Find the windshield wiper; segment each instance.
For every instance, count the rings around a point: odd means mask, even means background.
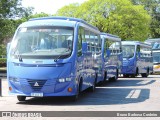
[[[19,62],[23,62],[22,56],[18,53],[20,52],[18,50],[17,56],[19,60]]]
[[[62,55],[59,55],[58,57],[54,59],[54,62],[57,62]]]
[[[20,62],[23,62],[23,60],[20,54],[19,55],[19,51],[17,51],[17,55],[15,54],[17,49],[18,48],[15,48],[13,54],[14,55],[16,55]]]
[[[23,62],[23,60],[20,54],[17,55],[20,62]]]
[[[62,55],[58,55],[54,60],[54,62],[56,62],[61,58],[59,57],[71,55],[69,54],[60,54]]]

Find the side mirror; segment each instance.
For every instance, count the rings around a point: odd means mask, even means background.
[[[7,46],[7,52],[8,54],[11,44],[12,43],[8,43]]]
[[[87,51],[87,44],[88,43],[84,42],[82,44],[82,53],[86,53]]]
[[[107,57],[109,57],[111,53],[111,50],[107,49],[106,51]]]

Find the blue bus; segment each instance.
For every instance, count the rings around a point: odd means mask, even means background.
[[[151,38],[153,39],[148,39],[144,42],[147,43],[148,43],[152,45],[153,59],[153,73],[160,73],[160,38]]]
[[[95,62],[95,56],[100,56],[101,52],[101,47],[100,31],[95,27],[78,18],[60,17],[44,17],[42,18],[35,18],[21,24],[17,29],[14,36],[12,42],[8,45],[7,52],[7,76],[9,87],[10,94],[16,95],[19,101],[25,101],[26,97],[34,97],[57,96],[70,96],[73,100],[77,100],[80,92],[84,90],[89,88],[90,91],[94,91],[98,76],[103,76],[102,68],[101,59],[100,59]],[[90,37],[92,42],[92,40],[97,42],[97,44],[94,44],[94,49],[87,47],[87,41],[90,41]]]
[[[122,45],[123,59],[123,66],[121,72],[123,75],[123,77],[130,77],[128,76],[134,77],[138,76],[140,73],[142,77],[146,77],[151,73],[153,72],[153,64],[152,49],[151,45],[137,41],[122,41]]]
[[[122,56],[122,51],[121,38],[115,35],[110,34],[106,33],[101,33],[102,43],[102,53],[104,64],[104,80],[115,81],[119,78],[118,77],[119,73],[121,73],[122,61],[123,57]]]

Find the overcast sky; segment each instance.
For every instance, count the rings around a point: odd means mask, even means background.
[[[22,6],[27,7],[34,7],[35,9],[34,8],[34,13],[39,13],[43,12],[49,14],[55,14],[57,10],[66,5],[68,5],[72,3],[76,3],[76,2],[81,4],[82,3],[85,1],[88,1],[86,0],[22,0]]]

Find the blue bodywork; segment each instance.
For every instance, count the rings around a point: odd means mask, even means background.
[[[80,19],[73,18],[57,17],[47,17],[45,18],[40,18],[32,19],[20,25],[15,33],[15,35],[9,49],[8,48],[7,69],[7,76],[9,87],[13,89],[11,91],[10,89],[10,94],[26,96],[32,96],[32,93],[43,93],[43,96],[73,96],[77,94],[77,89],[81,89],[79,90],[82,91],[92,86],[93,86],[95,79],[95,74],[96,76],[95,70],[93,64],[93,57],[91,53],[85,52],[82,51],[83,55],[78,57],[77,53],[78,35],[78,30],[80,25],[87,27],[92,30],[98,33],[99,33],[99,30],[95,27],[92,26],[88,24],[84,21]],[[31,27],[33,26],[62,26],[73,27],[74,29],[73,48],[70,56],[64,59],[56,59],[58,60],[50,59],[25,59],[21,60],[18,58],[13,58],[10,56],[11,52],[12,52],[10,48],[14,47],[14,40],[18,30],[21,28],[26,27]],[[72,88],[71,92],[68,91],[68,88]]]
[[[118,78],[118,74],[121,72],[122,62],[122,58],[121,43],[121,38],[120,38],[117,36],[111,34],[105,33],[101,33],[102,43],[102,51],[103,51],[102,53],[104,65],[104,70],[106,73],[105,72],[106,76],[106,80],[107,78],[108,80],[112,78],[116,79]],[[119,45],[118,52],[114,54],[111,50],[110,51],[108,47],[109,47],[109,46],[106,48],[105,49],[105,44],[108,44],[105,42],[114,42],[112,43],[116,42],[120,44]]]
[[[147,53],[147,55],[144,54],[144,52],[142,53],[140,49],[140,51],[138,51],[138,47],[139,45],[141,50],[144,46],[145,47],[148,49],[149,49],[152,47],[148,44],[147,44],[137,41],[122,41],[122,46],[134,46],[134,52],[133,50],[134,54],[130,57],[124,57],[125,56],[123,52],[123,63],[123,64],[121,72],[121,74],[126,75],[130,75],[137,76],[139,74],[146,74],[148,71],[149,73],[153,72],[153,65],[152,61],[153,57],[151,56],[147,56],[149,54],[151,55],[152,55],[150,50],[150,53]],[[130,49],[126,52],[130,52],[131,51],[131,47]]]

